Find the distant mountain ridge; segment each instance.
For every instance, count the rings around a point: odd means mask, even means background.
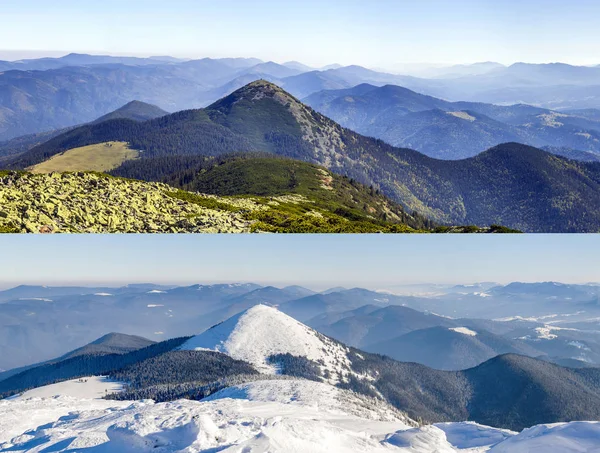
[[[369,345],[365,349],[371,352],[386,355],[403,362],[413,362],[422,363],[432,368],[446,370],[460,370],[470,368],[500,355],[512,353],[531,356],[535,356],[535,347],[486,332],[481,329],[476,331],[465,327],[446,327],[437,326],[424,329],[415,330],[392,339]]]
[[[472,102],[450,102],[421,94],[399,86],[389,85],[379,87],[367,84],[363,84],[351,89],[331,90],[316,93],[303,100],[307,104],[346,127],[362,134],[379,138],[395,146],[412,148],[432,157],[446,159],[461,159],[473,156],[496,145],[508,142],[517,142],[538,147],[547,147],[551,151],[556,149],[557,153],[576,158],[575,150],[590,152],[600,157],[600,123],[574,113],[568,114],[526,105],[499,106]]]
[[[145,121],[161,117],[170,113],[156,106],[135,100],[128,103],[122,107],[95,120],[93,123],[100,123],[108,120],[119,119],[129,119],[137,121]]]
[[[99,356],[115,354],[118,355],[126,354],[135,350],[142,349],[155,343],[155,342],[142,337],[116,333],[110,333],[86,345],[76,349],[55,359],[41,363],[31,365],[24,367],[13,369],[0,373],[0,381],[1,381],[32,368],[39,367],[65,361],[74,358],[82,356]]]
[[[8,140],[19,136],[42,133],[92,121],[134,99],[154,104],[167,111],[204,107],[250,82],[263,78],[278,84],[301,99],[322,90],[350,88],[363,83],[381,86],[386,84],[401,85],[418,92],[450,100],[507,104],[525,103],[553,109],[592,109],[600,107],[600,93],[597,81],[599,68],[558,65],[518,64],[504,67],[490,63],[443,68],[441,73],[430,74],[431,79],[375,71],[355,65],[349,66],[330,65],[317,70],[295,62],[280,64],[252,58],[233,58],[188,60],[169,57],[155,57],[145,58],[71,54],[60,58],[42,58],[0,63],[0,140]]]
[[[354,309],[351,304],[345,309],[341,308],[330,313],[320,314],[312,318],[305,316],[307,324],[329,336],[352,346],[374,353],[385,354],[397,360],[421,363],[436,369],[457,370],[472,367],[501,354],[514,353],[539,358],[556,363],[568,363],[557,356],[569,357],[571,367],[586,367],[600,359],[600,337],[597,332],[577,330],[558,330],[560,323],[555,326],[543,324],[543,315],[540,320],[516,318],[512,320],[489,320],[446,317],[414,309],[422,304],[423,299],[414,302],[405,297],[388,296],[389,306],[374,300]],[[490,296],[490,304],[507,303],[505,297]],[[441,301],[450,305],[450,294]],[[468,306],[475,303],[462,299],[463,305]],[[585,295],[568,300],[586,300]],[[552,319],[558,320],[560,315],[552,315]],[[287,311],[284,304],[282,310]],[[325,311],[321,308],[317,313]]]

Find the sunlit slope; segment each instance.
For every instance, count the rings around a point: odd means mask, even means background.
[[[59,233],[63,232],[84,233],[157,233],[200,232],[211,233],[224,232],[239,233],[248,232],[315,233],[338,232],[366,233],[385,232],[393,233],[418,231],[405,224],[371,218],[366,215],[355,216],[352,212],[334,209],[335,205],[320,205],[304,196],[294,194],[268,197],[248,196],[225,197],[188,192],[162,183],[153,183],[113,177],[98,172],[69,172],[45,174],[14,172],[0,172],[0,232]]]
[[[72,149],[56,155],[45,161],[29,168],[32,173],[45,173],[75,171],[94,171],[103,172],[111,170],[119,166],[124,162],[138,157],[139,152],[130,148],[126,142],[119,142],[111,141]]]

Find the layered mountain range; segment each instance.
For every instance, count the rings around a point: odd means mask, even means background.
[[[148,338],[153,341],[195,334],[257,305],[277,306],[280,311],[345,344],[375,353],[382,353],[399,360],[418,362],[438,369],[457,370],[475,366],[500,354],[515,353],[581,368],[600,364],[600,334],[594,321],[600,314],[598,285],[515,284],[495,286],[483,292],[477,288],[454,291],[450,288],[437,291],[437,295],[405,296],[359,289],[335,289],[319,293],[300,287],[275,288],[250,284],[230,285],[197,285],[186,287],[166,287],[143,285],[118,288],[86,288],[20,287],[0,292],[0,347],[7,353],[1,358],[0,368],[10,369],[45,361],[69,353],[68,344],[84,345],[109,332],[123,332]]]
[[[119,287],[71,287],[19,286],[0,292],[0,328],[1,366],[11,370],[0,373],[0,451],[160,451],[164,452],[244,449],[251,451],[390,451],[422,453],[433,451],[512,452],[566,445],[573,451],[591,449],[599,435],[600,399],[600,348],[598,284],[573,285],[550,282],[513,284],[480,283],[471,285],[415,285],[397,289],[409,295],[336,287],[321,292],[295,285],[280,288],[250,284],[227,284],[179,286],[136,284]],[[487,319],[447,316],[460,310],[475,313],[493,306]],[[439,311],[421,311],[429,305]],[[84,345],[69,351],[71,344]]]
[[[523,104],[505,106],[471,102],[451,102],[417,93],[399,86],[389,85],[381,87],[365,84],[348,89],[320,91],[304,99],[305,103],[348,128],[365,135],[379,138],[395,146],[412,148],[432,157],[444,159],[462,159],[474,156],[498,144],[509,142],[517,142],[541,148],[545,147],[552,152],[577,160],[600,161],[600,121],[582,114],[561,112]]]
[[[347,89],[365,83],[380,86],[391,84],[405,87],[418,92],[454,101],[486,102],[506,105],[525,103],[553,109],[598,109],[598,67],[582,67],[559,64],[542,65],[518,63],[508,67],[497,64],[481,64],[439,69],[419,77],[378,72],[358,66],[332,66],[318,70],[296,62],[280,64],[249,58],[182,60],[167,57],[141,58],[72,54],[61,58],[47,58],[0,63],[0,139],[9,139],[23,134],[37,133],[91,121],[134,99],[155,104],[168,111],[202,107],[257,79],[264,78],[278,84],[300,99],[323,90]]]

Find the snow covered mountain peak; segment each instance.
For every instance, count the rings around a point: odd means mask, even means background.
[[[263,373],[276,374],[279,368],[269,358],[281,354],[289,354],[295,357],[302,357],[315,363],[329,382],[334,383],[346,379],[350,369],[350,362],[348,358],[348,348],[337,342],[330,339],[274,308],[263,305],[257,305],[242,312],[190,339],[178,349],[185,350],[208,350],[220,352],[239,360],[243,360],[250,363]]]

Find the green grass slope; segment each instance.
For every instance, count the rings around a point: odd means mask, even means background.
[[[49,159],[28,169],[33,173],[43,173],[77,171],[92,171],[105,172],[113,169],[119,166],[125,161],[137,158],[139,154],[138,151],[129,148],[128,144],[124,142],[107,142],[103,143],[76,148],[67,151],[53,156]]]
[[[188,177],[178,177],[171,183],[191,191],[224,196],[255,195],[263,198],[286,195],[296,195],[304,197],[312,203],[312,207],[341,216],[350,220],[384,224],[384,223],[403,224],[415,229],[429,229],[434,226],[430,221],[415,214],[409,216],[400,205],[392,202],[375,189],[366,187],[356,181],[335,174],[320,166],[296,160],[267,155],[247,154],[211,160],[187,182]]]

